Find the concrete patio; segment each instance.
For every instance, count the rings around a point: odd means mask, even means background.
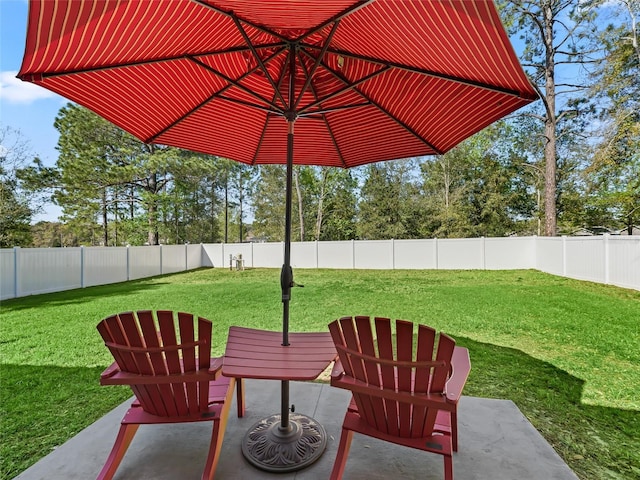
[[[463,397],[459,409],[459,452],[454,455],[454,474],[456,479],[551,480],[576,480],[576,476],[511,401]],[[217,479],[328,479],[332,467],[340,435],[340,427],[350,394],[325,384],[291,382],[291,399],[298,412],[311,416],[324,426],[329,438],[325,454],[313,465],[297,472],[282,474],[266,473],[255,468],[242,457],[240,445],[246,430],[260,419],[278,411],[280,403],[280,383],[275,381],[246,380],[247,413],[243,419],[237,419],[234,400],[216,474]],[[141,426],[114,478],[120,480],[200,479],[212,430],[209,423],[175,425]],[[95,478],[110,451],[121,419],[128,406],[126,401],[18,476],[15,480],[86,480]],[[355,435],[344,478],[357,480],[408,479],[443,479],[443,462],[440,456],[395,446],[362,436]]]

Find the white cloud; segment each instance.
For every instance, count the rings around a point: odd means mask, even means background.
[[[17,71],[4,71],[0,73],[0,99],[10,103],[21,104],[29,104],[37,100],[48,98],[56,97],[56,94],[34,84],[22,81],[16,78]]]

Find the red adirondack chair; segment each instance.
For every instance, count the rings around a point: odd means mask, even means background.
[[[345,416],[336,460],[331,475],[331,480],[337,480],[342,478],[354,432],[405,446],[443,455],[445,480],[453,480],[452,451],[457,450],[457,404],[470,369],[468,350],[455,345],[455,340],[440,332],[435,359],[433,355],[437,335],[433,328],[417,324],[417,339],[414,338],[414,323],[396,320],[396,341],[394,346],[391,320],[387,318],[375,318],[375,335],[370,317],[342,317],[328,325],[339,356],[332,372],[330,385],[352,391],[352,400]]]
[[[113,315],[101,321],[97,328],[116,361],[102,373],[100,380],[101,385],[130,385],[136,399],[123,418],[115,443],[105,464],[97,478],[101,480],[111,479],[115,473],[140,424],[152,424],[209,421],[213,423],[211,443],[202,478],[209,480],[213,478],[217,464],[236,379],[223,377],[220,371],[222,364],[222,358],[210,358],[211,346],[212,322],[186,313],[178,313],[176,317],[172,311],[140,311]]]

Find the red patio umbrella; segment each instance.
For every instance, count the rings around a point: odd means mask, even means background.
[[[90,109],[147,143],[170,145],[229,158],[248,164],[287,164],[285,253],[281,277],[283,309],[283,345],[288,345],[290,290],[294,283],[290,265],[291,182],[292,164],[351,167],[379,161],[443,153],[494,121],[536,99],[536,94],[521,68],[491,0],[115,0],[30,0],[26,48],[19,78],[41,85]],[[280,430],[288,430],[288,382],[284,382]]]

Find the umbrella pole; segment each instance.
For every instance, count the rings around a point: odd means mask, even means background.
[[[282,346],[289,346],[288,332],[289,334],[289,306],[293,281],[293,276],[290,264],[291,250],[291,234],[292,222],[291,218],[292,202],[292,181],[293,159],[294,131],[294,120],[288,120],[287,149],[286,182],[285,211],[285,230],[284,253],[284,262],[281,273],[282,303],[283,301],[283,328],[282,326],[283,339]],[[288,432],[291,428],[289,421],[289,380],[283,380],[281,386],[281,423],[280,428],[282,432]]]
[[[255,423],[245,435],[242,444],[242,452],[246,459],[256,467],[266,471],[282,473],[295,471],[307,467],[318,459],[326,449],[327,437],[324,427],[309,416],[294,413],[294,407],[289,405],[289,381],[284,379],[281,383],[281,415],[272,415]],[[283,311],[283,346],[289,346],[289,307],[291,288],[295,285],[290,263],[291,237],[292,183],[294,133],[293,132],[294,119],[290,118],[288,122],[286,188],[284,261],[281,273],[281,280]]]

